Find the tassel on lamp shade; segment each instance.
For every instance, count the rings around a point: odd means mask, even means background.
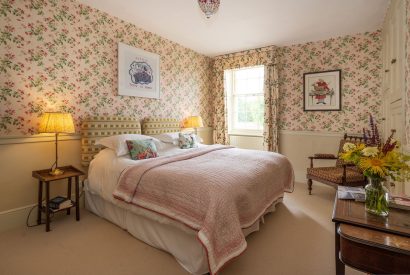
[[[64,173],[64,171],[58,168],[58,133],[74,133],[75,131],[73,120],[71,114],[67,113],[53,112],[47,112],[42,115],[38,132],[41,133],[55,133],[55,163],[52,165],[50,173],[52,175],[60,175]]]
[[[203,121],[201,117],[202,116],[190,116],[185,120],[184,127],[187,128],[194,128],[195,130],[195,134],[197,134],[197,128],[205,126],[203,125]]]

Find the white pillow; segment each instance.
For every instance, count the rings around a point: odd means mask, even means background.
[[[170,143],[176,145],[178,144],[179,134],[181,132],[174,132],[170,133],[164,133],[156,136],[156,138],[165,143]]]
[[[155,136],[156,138],[165,143],[170,143],[176,145],[180,144],[179,143],[179,135],[181,132],[174,132],[170,133],[165,133],[158,135]],[[198,142],[199,143],[203,142],[203,139],[201,138],[197,135],[193,134]],[[184,133],[189,133],[187,132],[183,132]]]
[[[122,156],[128,154],[128,148],[126,142],[126,140],[142,140],[151,139],[154,141],[155,145],[161,146],[160,144],[161,142],[157,139],[153,137],[144,135],[136,134],[121,134],[123,135],[118,135],[106,137],[100,139],[96,141],[95,145],[102,145],[115,151],[116,155],[118,156]]]

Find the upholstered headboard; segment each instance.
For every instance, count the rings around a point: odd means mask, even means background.
[[[141,134],[141,126],[139,120],[135,118],[123,117],[110,117],[101,116],[97,117],[93,117],[83,120],[81,128],[82,141],[81,156],[83,166],[88,166],[90,162],[93,158],[103,147],[99,145],[95,145],[96,140],[103,137],[122,134]]]
[[[178,119],[168,118],[148,118],[143,121],[142,126],[142,134],[147,135],[158,135],[163,133],[176,132],[181,131],[180,122]]]

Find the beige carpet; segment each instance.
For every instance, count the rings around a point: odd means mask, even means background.
[[[147,245],[139,241],[120,228],[82,209],[82,220],[76,223],[73,216],[56,218],[52,225],[52,231],[46,234],[44,227],[22,228],[0,234],[0,275],[25,274],[51,274],[56,275],[65,274],[69,275],[78,274],[117,274],[121,275],[136,274],[147,275],[154,274],[188,274],[170,255]],[[221,275],[239,275],[244,274],[261,275],[268,274],[317,275],[334,274],[334,227],[331,218],[335,189],[315,183],[312,196],[307,195],[306,184],[296,184],[295,192],[286,196],[283,204],[279,205],[276,212],[266,216],[265,222],[260,231],[252,234],[248,238],[248,249],[240,256],[222,270]],[[347,267],[346,274],[362,274]]]

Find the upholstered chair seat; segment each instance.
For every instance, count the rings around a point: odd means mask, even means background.
[[[307,174],[311,179],[319,181],[322,180],[330,182],[335,184],[339,184],[339,185],[343,183],[343,167],[320,167],[316,168],[307,168]],[[363,175],[357,168],[353,167],[347,167],[346,170],[346,176],[345,183],[350,186],[358,185],[362,185],[365,179]]]
[[[313,156],[309,157],[310,161],[310,168],[307,168],[307,174],[309,195],[312,191],[313,181],[317,181],[337,188],[338,185],[349,186],[362,186],[366,184],[366,180],[361,171],[356,167],[348,163],[344,163],[344,161],[340,159],[336,155],[319,153]],[[345,134],[343,139],[340,141],[338,153],[339,155],[343,151],[343,147],[346,142],[357,143],[363,142],[363,138],[355,136],[349,136]],[[313,167],[313,161],[318,159],[325,160],[335,160],[336,162],[334,167]]]

